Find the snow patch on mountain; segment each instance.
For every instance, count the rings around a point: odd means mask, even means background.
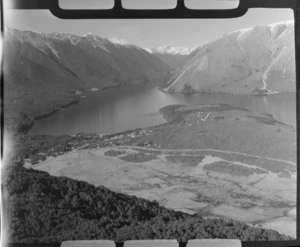
[[[168,54],[179,55],[189,55],[193,50],[194,52],[195,48],[181,47],[162,46],[161,46],[156,48],[151,49],[152,51],[152,53]]]
[[[110,52],[106,47],[105,45],[108,44],[109,41],[106,39],[98,37],[100,36],[94,35],[91,33],[88,34],[83,36],[83,39],[86,39],[90,46],[91,45],[92,45],[94,49],[99,48],[100,48],[108,53],[110,53]]]
[[[153,54],[153,50],[150,48],[142,48],[149,53]]]
[[[108,39],[113,43],[121,45],[128,45],[128,41],[127,43],[124,39],[116,38],[110,38],[112,39]]]

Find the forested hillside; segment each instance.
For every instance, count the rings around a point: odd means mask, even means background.
[[[182,241],[198,238],[226,238],[246,240],[290,240],[288,236],[281,235],[276,231],[250,227],[244,223],[233,221],[227,221],[219,219],[204,219],[197,215],[191,215],[167,209],[158,205],[158,203],[113,192],[103,187],[96,187],[85,182],[78,181],[63,177],[52,177],[47,173],[24,168],[20,162],[11,164],[5,174],[5,209],[7,213],[7,223],[11,242],[60,242],[65,240],[94,239],[110,239],[120,241],[132,239],[175,239]]]
[[[159,85],[167,80],[171,69],[166,63],[156,56],[135,45],[115,43],[107,39],[91,34],[79,36],[63,33],[53,33],[49,34],[30,31],[24,31],[13,29],[7,29],[5,33],[4,51],[4,75],[5,125],[9,131],[18,132],[23,132],[27,130],[36,118],[52,113],[67,105],[80,99],[80,92],[111,87],[133,84]]]

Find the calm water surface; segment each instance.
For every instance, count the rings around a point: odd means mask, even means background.
[[[79,103],[70,106],[65,109],[45,118],[36,121],[29,134],[49,134],[53,135],[70,134],[76,134],[81,132],[90,133],[113,133],[132,129],[149,127],[155,125],[161,124],[166,122],[158,112],[159,108],[172,104],[218,104],[222,103],[244,108],[255,111],[272,114],[274,118],[287,124],[296,126],[296,95],[291,93],[265,96],[243,95],[215,94],[207,94],[203,93],[187,95],[179,94],[171,94],[163,92],[157,89],[143,86],[125,86],[127,87],[114,88],[93,92],[86,93]]]

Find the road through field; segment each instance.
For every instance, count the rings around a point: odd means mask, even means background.
[[[269,157],[253,155],[239,152],[235,152],[223,150],[207,149],[159,149],[153,148],[137,147],[133,147],[136,149],[144,150],[145,151],[149,150],[150,151],[172,152],[198,152],[203,151],[216,152],[230,154],[234,154],[244,156],[257,158],[264,159],[268,160],[281,162],[289,164],[296,166],[296,163],[291,161],[273,158]],[[132,146],[118,146],[120,147],[129,148],[133,148]]]

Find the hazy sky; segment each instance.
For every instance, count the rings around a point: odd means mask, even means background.
[[[107,20],[65,20],[54,17],[48,10],[6,10],[4,15],[5,19],[5,26],[22,30],[33,30],[39,32],[65,32],[79,35],[83,35],[90,32],[109,39],[118,39],[144,47],[155,47],[164,45],[193,47],[201,45],[214,39],[225,33],[231,32],[240,29],[259,25],[263,25],[293,19],[293,11],[288,9],[251,9],[243,17],[232,19],[226,19],[212,20],[208,19],[188,20]],[[220,2],[233,4],[232,0],[208,0],[215,5],[210,3],[210,7],[219,6]],[[193,4],[197,0],[189,0],[189,4]],[[142,2],[149,2],[149,0],[138,0]],[[157,0],[152,2],[158,3],[163,2]],[[167,0],[167,2],[172,2],[172,0]],[[129,2],[134,0],[126,0]]]

